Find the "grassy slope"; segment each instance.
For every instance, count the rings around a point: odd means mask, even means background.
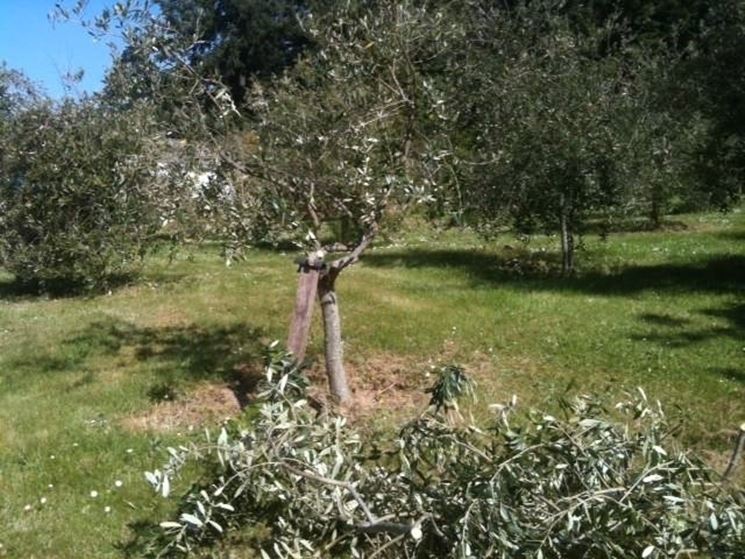
[[[411,365],[411,378],[421,380],[429,361],[456,360],[474,365],[486,400],[505,399],[514,392],[527,402],[548,407],[569,384],[574,390],[618,393],[639,384],[667,404],[679,404],[686,420],[686,437],[707,447],[724,443],[707,435],[741,423],[745,396],[745,213],[687,217],[687,230],[613,235],[608,242],[588,238],[578,278],[560,279],[543,273],[546,262],[551,266],[556,239],[537,239],[526,248],[507,236],[488,245],[465,232],[413,232],[399,235],[390,246],[377,249],[339,280],[349,361],[362,375],[367,361],[397,360]],[[149,267],[144,282],[98,298],[36,299],[14,294],[11,283],[0,281],[0,496],[0,557],[114,557],[129,536],[128,522],[164,519],[168,504],[152,497],[141,474],[163,461],[162,448],[187,434],[149,435],[127,432],[118,421],[148,408],[151,388],[165,383],[183,390],[201,381],[227,379],[236,363],[256,361],[262,338],[283,338],[292,303],[295,275],[290,255],[255,251],[246,262],[225,269],[215,254],[206,250],[170,265],[158,260]],[[320,350],[320,328],[315,324],[311,352]]]

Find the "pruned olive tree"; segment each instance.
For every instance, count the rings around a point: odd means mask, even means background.
[[[446,63],[448,41],[455,30],[449,26],[443,13],[416,2],[405,1],[360,8],[342,6],[324,17],[308,19],[309,32],[318,48],[276,83],[255,89],[251,99],[260,146],[250,163],[250,170],[259,180],[274,222],[284,224],[284,232],[306,250],[288,347],[300,358],[305,351],[313,299],[317,290],[324,322],[326,366],[332,395],[342,402],[351,396],[342,359],[342,338],[337,281],[343,271],[357,262],[379,233],[389,208],[424,198],[436,182],[447,143],[442,141],[442,126],[447,120],[447,103],[440,88]],[[354,233],[349,240],[333,237],[331,223],[345,222]]]
[[[449,42],[460,32],[440,9],[418,1],[332,4],[321,12],[304,11],[296,14],[314,47],[275,80],[254,83],[246,106],[236,103],[217,75],[194,63],[191,54],[200,47],[198,33],[186,36],[143,2],[131,1],[87,22],[90,28],[101,33],[119,29],[126,46],[109,80],[108,94],[122,106],[141,98],[155,103],[171,135],[210,151],[218,161],[215,171],[232,179],[236,190],[226,213],[232,243],[287,240],[304,250],[295,316],[291,327],[290,348],[300,360],[304,355],[315,296],[320,300],[325,329],[325,353],[331,393],[339,402],[349,399],[350,391],[343,364],[341,322],[336,284],[341,273],[358,261],[384,226],[387,211],[424,198],[435,183],[448,149],[443,133],[449,107],[442,92],[447,70]],[[334,237],[333,230],[342,223],[347,234]],[[79,3],[75,12],[79,16],[85,4]]]
[[[214,545],[221,537],[229,549],[231,531],[240,530],[243,547],[246,527],[263,526],[253,542],[262,558],[335,557],[380,558],[505,558],[528,559],[609,558],[620,559],[692,557],[741,558],[745,542],[745,511],[742,493],[674,440],[675,425],[641,389],[616,405],[612,415],[596,397],[562,398],[557,416],[535,410],[520,412],[515,401],[490,406],[496,416],[480,424],[458,420],[458,400],[473,393],[473,385],[459,366],[444,366],[431,392],[430,410],[404,425],[398,435],[371,443],[340,416],[314,411],[306,398],[307,383],[297,362],[275,346],[267,354],[266,381],[258,398],[259,412],[249,424],[228,424],[215,438],[170,449],[164,465],[145,475],[155,490],[166,498],[188,486],[177,514],[161,524],[162,535],[148,542],[157,556],[218,553]],[[184,475],[196,463],[210,473],[202,484],[188,484]]]

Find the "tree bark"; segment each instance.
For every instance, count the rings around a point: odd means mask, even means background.
[[[323,260],[321,255],[315,253],[308,256],[307,260],[300,264],[298,284],[294,309],[287,341],[287,348],[299,362],[304,359],[308,342],[313,310],[320,276],[320,269]]]
[[[341,322],[338,299],[335,289],[335,281],[337,276],[333,268],[326,273],[322,274],[318,283],[318,291],[323,317],[325,340],[325,360],[330,392],[333,397],[340,403],[344,403],[350,399],[351,393],[348,386],[346,373],[343,362],[343,343],[341,333]]]
[[[725,480],[729,478],[738,466],[744,450],[745,450],[745,423],[740,425],[738,432],[738,436],[733,453],[723,476]]]
[[[560,217],[561,237],[562,259],[562,274],[567,275],[572,274],[574,267],[574,238],[570,221],[568,204],[564,195],[562,193],[561,200],[561,213]]]

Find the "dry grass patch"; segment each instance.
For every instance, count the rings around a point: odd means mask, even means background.
[[[152,326],[157,327],[182,326],[188,326],[191,322],[191,318],[184,312],[172,307],[160,307],[156,311],[152,321]]]
[[[224,384],[201,384],[187,395],[174,401],[159,402],[143,413],[125,418],[121,421],[122,426],[128,430],[138,432],[169,432],[178,429],[188,429],[197,427],[205,424],[219,422],[236,416],[242,410],[239,401],[233,389]]]

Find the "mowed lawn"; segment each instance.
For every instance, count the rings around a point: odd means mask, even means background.
[[[538,238],[525,245],[508,234],[488,243],[469,232],[418,227],[395,233],[339,279],[348,366],[357,389],[372,395],[357,420],[364,427],[384,428],[414,411],[405,401],[429,381],[430,366],[447,362],[465,363],[478,382],[482,405],[516,396],[523,405],[551,408],[562,394],[593,392],[610,402],[639,385],[683,422],[681,438],[719,465],[729,448],[732,429],[745,420],[745,212],[683,216],[663,231],[613,233],[606,241],[588,235],[578,256],[578,276],[569,279],[557,276],[556,238]],[[165,257],[152,259],[139,282],[96,297],[40,298],[18,293],[7,274],[0,281],[0,557],[115,557],[127,553],[134,534],[167,517],[174,504],[152,495],[142,473],[164,463],[166,447],[200,435],[206,421],[198,406],[212,410],[205,424],[216,424],[230,411],[208,387],[232,385],[260,361],[262,343],[285,338],[296,283],[295,254],[255,250],[243,261],[226,268],[217,249],[203,248],[170,261]],[[315,323],[310,353],[320,358],[321,328]],[[173,488],[176,493],[187,488],[186,480]]]

